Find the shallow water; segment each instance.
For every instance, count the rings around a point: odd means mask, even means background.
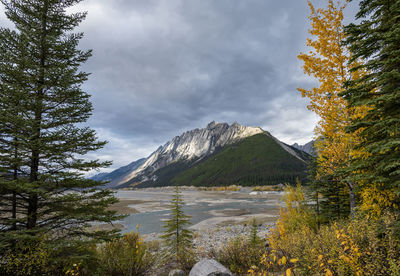
[[[242,216],[247,219],[249,215],[256,214],[276,214],[277,206],[280,202],[280,196],[275,194],[258,196],[250,195],[250,189],[246,188],[238,192],[212,192],[192,190],[185,190],[182,192],[185,203],[184,210],[185,214],[190,215],[190,222],[194,225],[212,217],[236,218]],[[170,210],[168,208],[173,192],[172,190],[158,189],[150,190],[126,191],[118,191],[116,195],[118,198],[140,200],[147,202],[131,206],[142,212],[134,214],[131,214],[119,223],[125,226],[122,232],[136,231],[137,225],[140,225],[140,232],[143,234],[158,233],[163,231],[163,221],[169,217]]]

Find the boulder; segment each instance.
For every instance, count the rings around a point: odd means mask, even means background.
[[[214,259],[203,259],[194,265],[189,274],[189,276],[233,276],[233,274],[225,267]]]
[[[173,269],[175,270],[171,270],[168,275],[169,276],[186,276],[186,274],[183,270],[177,269]]]

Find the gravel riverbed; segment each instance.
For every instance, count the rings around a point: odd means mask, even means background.
[[[229,241],[238,237],[244,236],[249,237],[251,229],[251,225],[247,224],[235,224],[237,225],[222,226],[224,227],[214,226],[209,227],[211,228],[194,231],[194,239],[193,243],[198,255],[207,256],[212,252],[217,250],[228,244]],[[261,224],[258,224],[258,236],[264,240],[267,236],[271,228],[275,224],[271,223],[265,223]],[[151,234],[143,235],[144,241],[152,241],[157,240],[161,241],[160,236],[162,235],[159,233],[153,233]]]
[[[257,221],[259,238],[265,239],[270,229],[274,225],[279,214],[282,193],[255,193],[248,187],[242,187],[240,191],[201,191],[193,187],[183,187],[181,191],[187,208],[188,215],[191,215],[191,220],[193,224],[190,228],[194,233],[194,245],[199,254],[204,253],[204,257],[214,250],[218,250],[230,240],[243,235],[249,236],[251,229],[251,222],[254,217]],[[123,232],[136,231],[136,224],[141,224],[140,231],[145,241],[152,241],[159,240],[163,229],[162,225],[164,220],[168,218],[170,201],[174,191],[173,187],[166,187],[162,188],[152,188],[128,191],[118,191],[117,196],[121,201],[114,208],[121,213],[128,213],[129,217],[121,222]]]

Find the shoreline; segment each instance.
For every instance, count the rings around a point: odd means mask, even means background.
[[[195,237],[201,237],[199,244],[206,243],[210,243],[210,236],[216,236],[216,240],[222,240],[226,241],[231,237],[246,233],[248,223],[254,216],[259,223],[263,225],[264,229],[258,229],[264,234],[276,221],[279,214],[282,193],[273,192],[269,193],[254,193],[251,187],[241,187],[240,191],[204,191],[192,186],[184,186],[180,188],[186,206],[208,206],[208,209],[202,214],[207,214],[204,219],[198,220],[192,225],[189,228],[196,233]],[[151,215],[152,212],[165,211],[170,210],[170,199],[176,187],[153,187],[149,188],[124,190],[118,190],[116,195],[120,201],[109,209],[115,211],[119,214],[135,215],[136,214]],[[150,233],[148,228],[143,235],[144,241],[151,241],[157,239],[162,229]],[[134,227],[125,225],[123,220],[115,228],[125,232],[129,229],[136,231]]]

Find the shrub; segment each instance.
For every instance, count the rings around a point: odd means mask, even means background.
[[[128,233],[121,238],[101,245],[98,249],[98,254],[100,269],[102,273],[101,275],[110,275],[133,276],[146,275],[153,269],[156,262],[156,257],[148,249],[146,245],[142,240],[139,233]]]
[[[298,183],[297,187],[287,186],[285,189],[285,193],[283,197],[283,200],[285,204],[285,208],[281,208],[280,212],[280,216],[277,222],[275,230],[272,230],[270,241],[272,244],[277,239],[279,239],[283,236],[288,235],[292,233],[300,230],[306,226],[312,229],[316,229],[318,224],[317,223],[317,219],[311,208],[310,209],[305,198],[303,189],[300,183]]]
[[[46,247],[43,240],[39,242],[19,242],[11,249],[2,250],[0,256],[0,275],[14,275],[18,276],[33,275],[54,275],[61,272],[57,271],[52,260],[52,251]]]
[[[263,242],[258,240],[256,243],[252,243],[248,237],[244,236],[240,236],[230,240],[230,241],[217,252],[217,259],[219,262],[227,267],[234,273],[242,274],[247,272],[253,265],[257,265],[260,261],[260,259],[264,249]]]
[[[97,275],[98,263],[96,252],[96,244],[89,240],[76,242],[76,240],[65,241],[61,242],[57,240],[51,239],[47,236],[43,236],[38,240],[35,239],[31,240],[25,239],[24,241],[16,242],[12,248],[0,249],[0,275],[58,275],[78,275],[82,276],[87,275]]]
[[[317,227],[315,216],[312,210],[307,205],[301,187],[295,188],[287,187],[284,199],[287,208],[281,208],[281,214],[276,226],[272,231],[268,239],[271,247],[270,251],[263,254],[259,264],[251,268],[248,272],[254,273],[286,272],[289,276],[294,272],[301,275],[400,275],[400,214],[387,214],[376,220],[372,220],[360,213],[357,218],[352,220],[348,219]]]
[[[280,237],[273,237],[272,245],[275,252],[278,252],[288,260],[297,260],[287,267],[303,275],[320,275],[318,274],[335,275],[400,275],[400,231],[398,223],[399,219],[398,215],[388,214],[381,218],[381,220],[372,222],[366,218],[361,217],[354,220],[346,220],[328,225],[324,225],[317,231],[306,226]]]

